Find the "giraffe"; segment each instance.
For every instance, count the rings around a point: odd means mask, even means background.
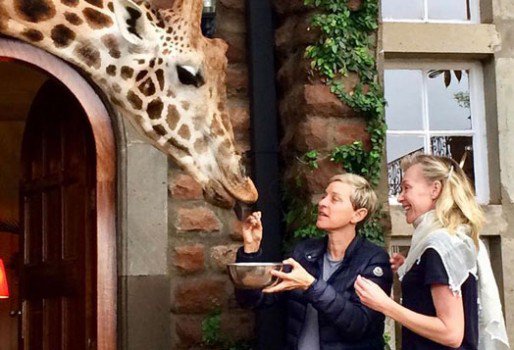
[[[236,202],[251,203],[257,201],[257,191],[252,181],[246,176],[234,144],[234,137],[226,106],[225,72],[227,63],[226,55],[227,44],[220,39],[208,39],[203,36],[200,29],[202,0],[174,0],[170,9],[157,8],[147,1],[135,0],[0,0],[0,33],[19,39],[41,48],[73,64],[89,75],[109,100],[114,110],[125,117],[157,148],[168,155],[201,185],[206,199],[217,206],[231,208]]]

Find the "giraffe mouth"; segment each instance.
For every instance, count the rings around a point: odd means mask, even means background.
[[[220,182],[215,180],[211,180],[204,189],[204,196],[208,202],[216,206],[226,208],[233,208],[236,202],[236,201],[244,203],[251,204],[257,201],[258,195],[257,191],[251,179],[245,177],[239,184],[229,184]]]

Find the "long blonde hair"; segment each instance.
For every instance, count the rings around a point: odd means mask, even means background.
[[[404,172],[413,165],[420,164],[424,178],[431,183],[435,181],[439,181],[442,187],[441,192],[435,203],[435,210],[438,220],[453,234],[458,226],[464,224],[469,226],[471,231],[471,237],[478,249],[479,233],[484,223],[485,219],[483,211],[476,201],[473,189],[465,173],[455,161],[449,158],[437,156],[420,154],[420,153],[407,157],[403,160],[401,166]]]

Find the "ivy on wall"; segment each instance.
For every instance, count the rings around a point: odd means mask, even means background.
[[[378,79],[375,56],[375,36],[378,25],[378,0],[304,0],[305,5],[313,7],[320,11],[312,17],[312,25],[320,29],[321,35],[318,42],[306,48],[305,56],[311,60],[311,68],[317,72],[335,95],[344,103],[356,111],[365,116],[371,145],[367,150],[361,141],[337,147],[326,155],[314,149],[301,156],[300,162],[311,169],[317,169],[320,157],[329,157],[332,162],[340,164],[345,171],[364,176],[375,188],[379,183],[386,128],[384,117],[385,100]],[[295,183],[286,185],[285,203],[288,209],[285,216],[287,226],[293,230],[293,238],[319,237],[323,234],[315,227],[317,207],[308,200],[309,195],[301,192],[305,188],[298,177]],[[381,223],[380,209],[360,230],[360,234],[375,242],[383,243],[383,231]],[[351,73],[356,74],[359,78],[356,86],[350,91],[345,90],[343,81]]]

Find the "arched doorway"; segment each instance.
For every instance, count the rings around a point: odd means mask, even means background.
[[[107,110],[91,86],[74,70],[65,63],[53,56],[31,46],[15,41],[1,38],[0,43],[0,61],[9,61],[25,63],[58,81],[57,85],[64,93],[45,87],[34,101],[34,110],[42,110],[59,102],[57,110],[65,109],[66,102],[74,100],[82,118],[82,123],[89,129],[91,137],[88,142],[85,138],[80,146],[88,149],[80,156],[84,159],[89,159],[90,167],[71,170],[78,165],[69,167],[68,174],[74,173],[76,178],[82,170],[89,174],[81,179],[81,186],[90,187],[90,191],[82,193],[84,210],[95,211],[76,219],[52,217],[55,222],[61,220],[62,225],[72,221],[74,226],[68,230],[72,234],[88,236],[74,242],[75,247],[86,245],[87,249],[83,249],[80,264],[74,265],[67,262],[55,263],[55,257],[60,254],[51,249],[56,248],[61,251],[68,249],[56,242],[57,236],[31,235],[29,227],[36,228],[39,220],[40,232],[48,231],[49,218],[44,221],[39,218],[26,220],[25,231],[24,267],[30,266],[30,261],[43,261],[43,254],[54,257],[53,264],[35,264],[30,268],[26,269],[20,284],[24,287],[29,286],[22,294],[25,299],[29,297],[42,300],[56,297],[50,285],[58,286],[57,293],[69,295],[75,289],[85,288],[89,295],[81,294],[80,301],[75,300],[83,310],[83,322],[91,324],[80,328],[85,329],[83,337],[86,346],[80,348],[103,349],[116,349],[116,237],[115,214],[115,182],[116,154],[113,131]],[[27,193],[50,193],[50,189],[56,186],[48,176],[26,176],[28,171],[24,171],[24,190],[20,193],[28,199]],[[32,323],[26,317],[34,317],[37,326],[37,317],[43,317],[42,309],[38,309],[37,303],[31,306],[34,312],[30,312],[29,304],[25,303],[21,330],[35,339],[38,334],[27,331],[26,327]],[[68,329],[56,328],[55,313],[47,312],[44,321],[53,327],[44,330],[48,333],[77,332]],[[49,199],[48,203],[39,202],[41,206],[54,207],[67,201],[62,197],[58,199]],[[28,149],[39,136],[27,129],[27,137],[34,139],[26,143]],[[40,283],[36,281],[48,281],[46,291],[39,291],[34,286]],[[45,94],[56,95],[53,104],[45,105]],[[46,147],[58,147],[51,141],[57,139],[55,134],[50,137]],[[37,154],[26,158],[27,162],[37,164]],[[56,164],[41,162],[39,166],[50,168]],[[45,212],[34,203],[34,212]],[[42,346],[29,344],[30,349],[44,348]],[[50,245],[43,243],[43,238],[54,241]],[[42,128],[46,123],[42,117],[39,122]],[[62,300],[59,307],[55,301],[52,308],[62,307]],[[30,205],[20,206],[26,212]],[[66,181],[60,181],[61,186],[66,187]],[[59,349],[52,345],[46,348]],[[41,252],[41,259],[36,255]],[[66,211],[60,211],[66,216]],[[77,348],[75,343],[72,348]]]

